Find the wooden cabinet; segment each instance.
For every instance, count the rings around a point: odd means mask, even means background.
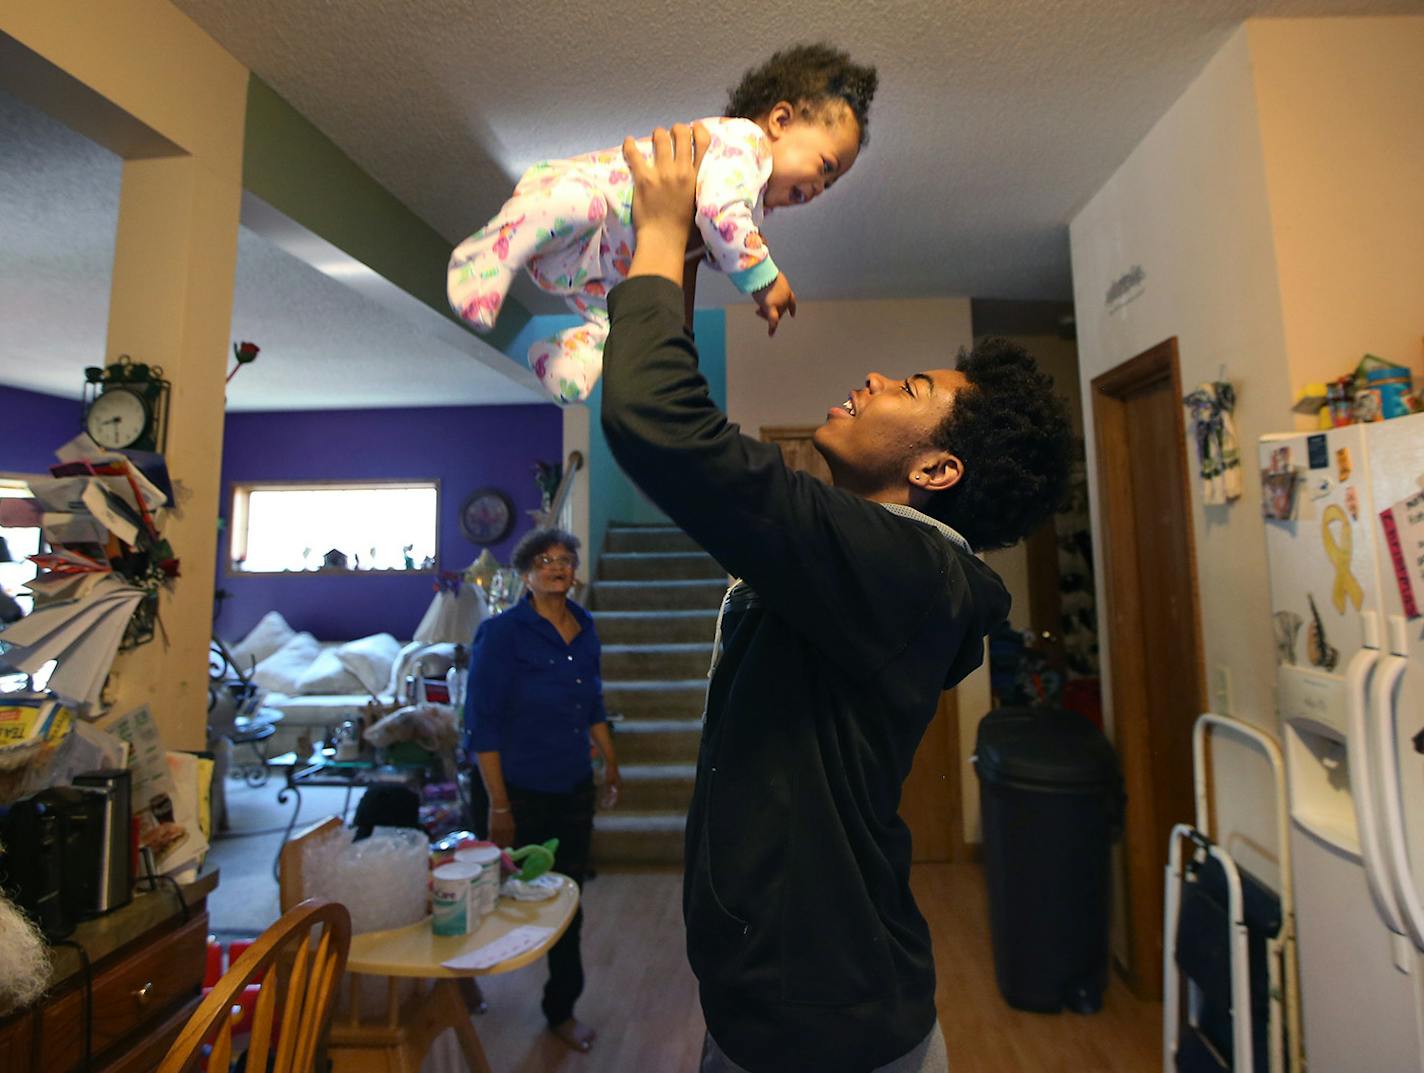
[[[196,889],[190,887],[187,920],[171,893],[147,895],[108,917],[83,924],[73,939],[85,947],[91,959],[92,1015],[87,1012],[85,976],[71,947],[56,947],[56,974],[49,993],[39,1002],[0,1021],[0,1073],[84,1073],[86,1023],[90,1042],[89,1072],[96,1073],[151,1073],[200,1001],[205,966],[208,920],[203,901],[214,883],[200,880]]]

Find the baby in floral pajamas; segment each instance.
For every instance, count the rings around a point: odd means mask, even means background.
[[[774,261],[760,229],[764,214],[776,208],[809,203],[849,171],[867,137],[868,107],[878,84],[875,69],[852,64],[847,54],[823,45],[788,48],[746,74],[730,98],[726,116],[702,120],[712,138],[698,171],[696,220],[710,266],[723,271],[740,291],[752,295],[773,334],[783,313],[795,313],[795,294]],[[620,147],[535,165],[524,174],[498,216],[455,248],[449,265],[448,296],[454,310],[479,331],[492,329],[516,271],[522,266],[543,290],[565,296],[584,323],[531,346],[529,364],[550,393],[565,403],[586,399],[601,373],[603,345],[609,327],[605,295],[627,275],[634,239],[631,215],[633,185]],[[651,160],[651,142],[643,138],[636,145]]]

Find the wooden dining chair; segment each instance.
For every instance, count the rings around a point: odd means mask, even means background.
[[[245,1054],[245,1069],[254,1073],[313,1073],[350,946],[351,930],[348,909],[337,903],[313,899],[295,906],[265,931],[224,974],[195,1011],[158,1068],[157,1073],[190,1073],[202,1059],[204,1044],[212,1043],[206,1066],[208,1073],[228,1073],[232,1062],[235,1027],[249,1016],[239,1000],[248,986],[261,979],[261,985],[248,1023],[240,1031],[251,1032]],[[320,937],[313,948],[312,930],[321,927]]]

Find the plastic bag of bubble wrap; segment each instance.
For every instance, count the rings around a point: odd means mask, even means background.
[[[385,930],[419,922],[428,912],[429,842],[424,832],[407,828],[375,827],[370,837],[353,843],[354,832],[348,828],[305,849],[303,865],[305,896],[338,901],[349,908],[353,933]]]

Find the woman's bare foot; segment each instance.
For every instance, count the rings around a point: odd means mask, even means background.
[[[551,1031],[571,1049],[584,1053],[589,1051],[597,1035],[596,1031],[572,1017],[556,1026],[551,1026]]]

